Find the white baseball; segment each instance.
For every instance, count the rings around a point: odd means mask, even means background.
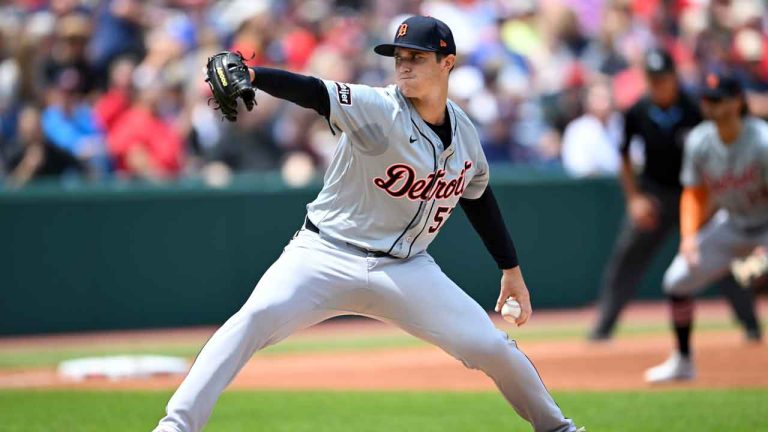
[[[519,303],[515,300],[510,298],[511,299],[507,299],[502,307],[501,312],[503,319],[511,323],[514,323],[516,319],[520,317],[521,313],[521,307]]]

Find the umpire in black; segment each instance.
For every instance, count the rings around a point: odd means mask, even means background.
[[[654,48],[645,54],[644,63],[649,92],[626,112],[623,142],[621,148],[622,161],[621,180],[626,202],[626,217],[604,274],[599,301],[599,318],[589,335],[590,340],[605,340],[610,338],[622,310],[634,294],[652,259],[671,234],[679,229],[679,206],[682,187],[679,179],[685,138],[688,132],[703,120],[699,108],[680,88],[673,60],[667,51]],[[720,283],[721,291],[731,303],[738,319],[744,326],[749,340],[761,340],[761,331],[755,312],[752,293],[738,286],[730,275]],[[629,155],[632,142],[639,139],[644,142],[645,165],[639,176],[635,176]]]

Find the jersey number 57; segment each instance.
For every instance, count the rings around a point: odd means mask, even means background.
[[[433,224],[429,227],[428,232],[432,234],[438,231],[442,226],[447,219],[448,215],[453,211],[453,207],[439,206],[436,211],[434,216],[434,220]]]

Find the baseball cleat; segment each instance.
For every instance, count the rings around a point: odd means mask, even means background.
[[[587,335],[587,340],[591,342],[607,342],[611,340],[612,336],[609,332],[605,332],[594,330]]]
[[[760,328],[751,328],[745,331],[745,337],[748,343],[761,343],[762,341],[762,332]]]
[[[645,381],[649,383],[659,383],[678,380],[692,380],[695,376],[695,369],[692,360],[688,357],[683,357],[680,353],[675,352],[665,361],[659,365],[645,371]]]

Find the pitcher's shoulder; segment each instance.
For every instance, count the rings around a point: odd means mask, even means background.
[[[479,134],[474,124],[468,115],[456,103],[449,99],[447,102],[448,108],[452,113],[456,124],[452,125],[454,127],[457,134],[461,133],[464,137],[471,137],[479,143]]]
[[[399,106],[403,110],[409,110],[409,105],[407,100],[396,84],[391,84],[384,87],[378,87],[379,91],[384,95],[389,98]]]
[[[474,125],[469,117],[459,105],[448,98],[447,103],[448,109],[452,111],[459,125],[463,124]]]

